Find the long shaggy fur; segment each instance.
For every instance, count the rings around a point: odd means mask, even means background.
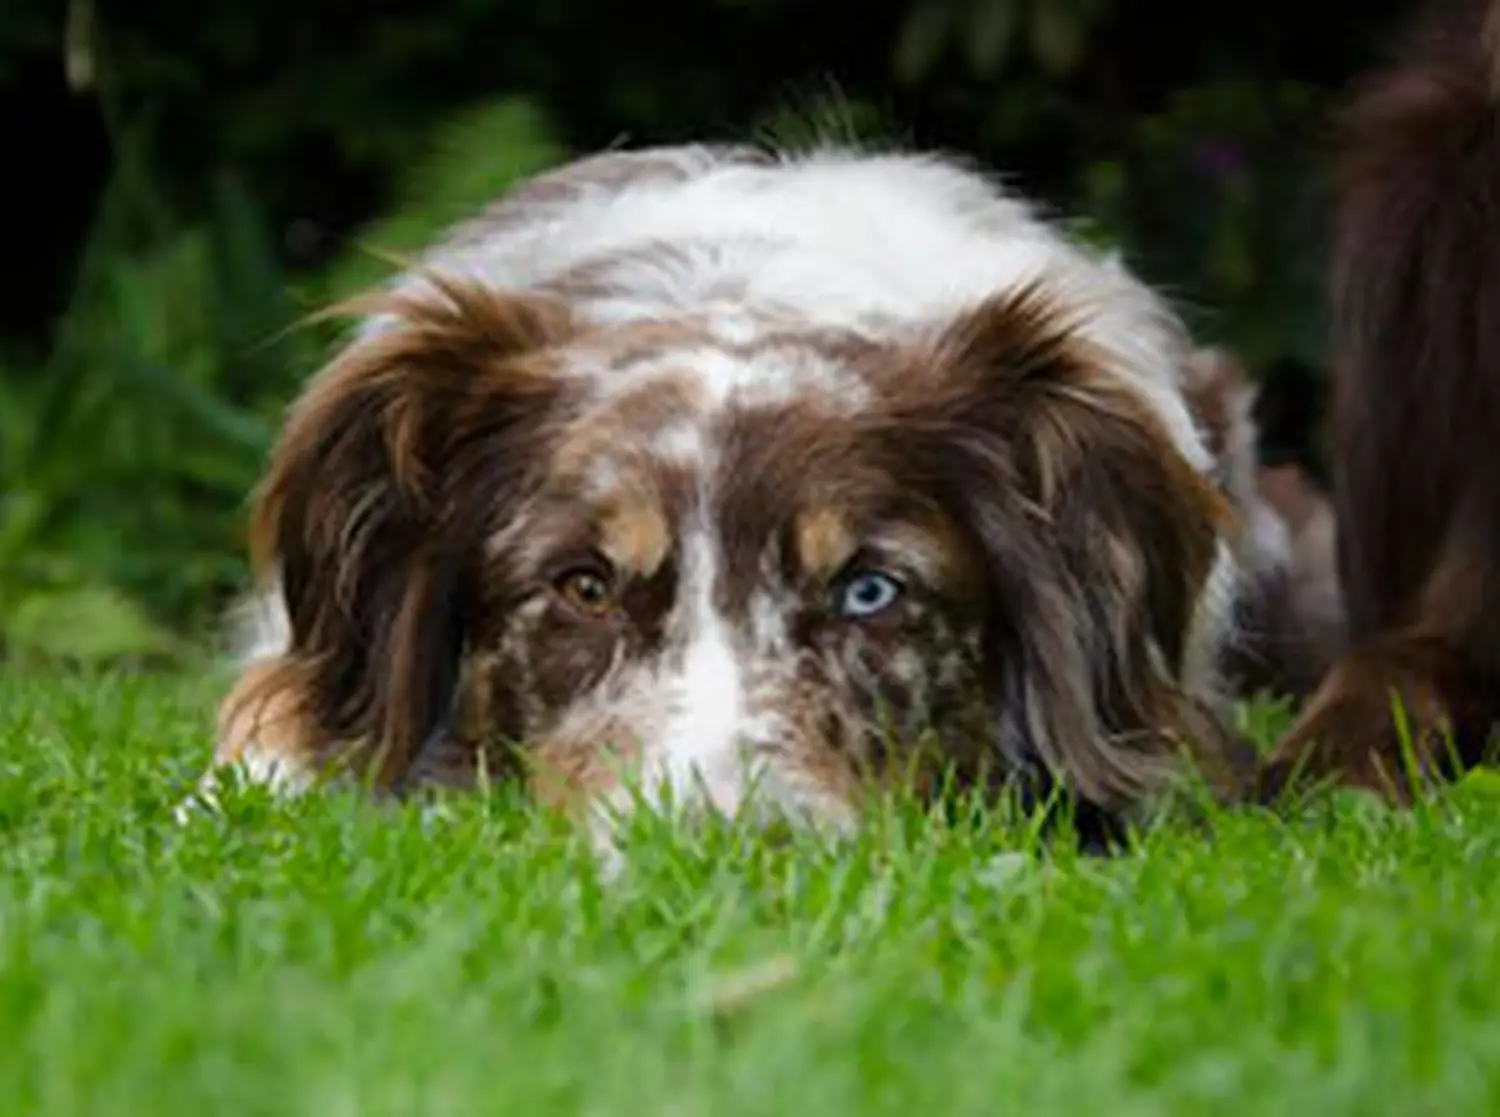
[[[1350,650],[1332,669],[1263,776],[1266,794],[1278,792],[1294,775],[1334,779],[1404,799],[1412,789],[1393,721],[1394,702],[1403,707],[1418,768],[1432,774],[1479,759],[1500,700],[1500,460],[1494,445],[1500,420],[1500,2],[1467,0],[1430,9],[1390,66],[1370,78],[1345,117],[1333,276],[1334,382],[1330,455]]]
[[[736,812],[755,788],[777,811],[847,824],[869,783],[910,776],[930,791],[955,771],[963,784],[1018,783],[1040,795],[1058,786],[1110,821],[1149,805],[1194,762],[1223,791],[1242,777],[1245,755],[1223,723],[1217,670],[1239,587],[1234,503],[1186,389],[1187,337],[1168,307],[1117,261],[1100,261],[976,171],[941,157],[822,148],[796,155],[705,146],[605,153],[533,178],[464,226],[357,310],[360,328],[293,406],[260,493],[255,532],[264,585],[253,649],[225,709],[217,757],[287,781],[346,765],[385,791],[425,782],[471,784],[480,770],[523,778],[542,801],[622,804],[618,764],[638,772],[646,788]]]

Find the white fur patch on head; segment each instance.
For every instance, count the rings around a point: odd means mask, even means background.
[[[424,265],[506,290],[560,286],[578,317],[606,326],[694,317],[712,322],[721,342],[751,343],[773,323],[788,320],[885,339],[900,339],[963,312],[995,294],[1039,280],[1076,303],[1079,331],[1114,360],[1116,371],[1152,401],[1191,462],[1207,469],[1207,455],[1180,396],[1185,334],[1171,310],[1113,254],[1103,259],[1042,219],[1027,202],[961,163],[925,154],[873,153],[822,146],[802,153],[748,157],[743,148],[656,149],[612,154],[607,186],[600,185],[594,168],[561,169],[543,207],[521,195],[465,227],[463,237],[434,251]],[[798,390],[785,372],[708,359],[700,366],[706,384],[721,391],[737,385],[758,393]],[[406,286],[425,282],[413,275],[398,281]]]
[[[703,468],[709,460],[709,453],[705,434],[700,426],[684,421],[669,426],[658,433],[652,442],[651,449],[662,460],[687,468]]]

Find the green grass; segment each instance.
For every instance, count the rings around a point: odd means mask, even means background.
[[[440,814],[372,807],[338,794],[280,806],[251,790],[229,797],[227,814],[175,827],[170,811],[207,754],[213,687],[206,682],[29,675],[0,679],[0,1112],[13,1115],[443,1114],[865,1115],[976,1114],[1451,1114],[1496,1112],[1500,1086],[1500,797],[1476,779],[1408,814],[1331,801],[1289,822],[1254,813],[1220,818],[1212,833],[1166,827],[1117,860],[1003,855],[1024,839],[1013,825],[937,825],[909,811],[880,816],[853,847],[764,843],[724,827],[690,839],[644,820],[632,835],[626,876],[606,885],[562,827],[499,797],[462,799]]]

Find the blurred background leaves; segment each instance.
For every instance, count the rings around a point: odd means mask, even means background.
[[[155,662],[199,652],[244,578],[244,511],[284,405],[334,337],[292,326],[302,314],[385,273],[380,252],[411,250],[527,173],[593,147],[711,137],[886,138],[972,153],[1073,221],[1081,235],[1114,247],[1174,298],[1204,341],[1233,345],[1260,371],[1321,367],[1323,138],[1331,99],[1374,55],[1405,3],[1325,0],[1315,15],[1288,0],[1193,11],[1158,0],[830,0],[662,0],[630,6],[591,0],[393,0],[376,8],[343,0],[254,0],[213,6],[184,0],[8,0],[0,29],[0,121],[12,139],[10,259],[0,313],[0,657]]]

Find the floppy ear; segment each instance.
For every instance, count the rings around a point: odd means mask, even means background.
[[[945,390],[919,406],[924,462],[958,505],[985,556],[996,606],[985,641],[995,680],[999,744],[1014,764],[1041,765],[1087,801],[1113,811],[1138,801],[1168,780],[1184,747],[1206,762],[1224,760],[1230,744],[1215,716],[1193,692],[1195,631],[1229,511],[1210,481],[1179,452],[1164,421],[1136,389],[1110,369],[1120,361],[1079,333],[1063,302],[1037,286],[986,303],[945,331],[935,357],[947,370]],[[1218,765],[1208,774],[1221,784],[1240,775]]]
[[[553,304],[427,276],[419,288],[360,299],[342,308],[377,320],[318,376],[292,408],[257,501],[252,536],[257,566],[280,580],[290,631],[286,653],[240,700],[275,693],[281,707],[295,700],[299,732],[316,738],[294,746],[321,761],[351,762],[381,789],[394,786],[425,741],[444,726],[458,683],[474,565],[483,538],[522,491],[539,454],[538,441],[562,387],[539,350],[566,334],[566,314]]]

